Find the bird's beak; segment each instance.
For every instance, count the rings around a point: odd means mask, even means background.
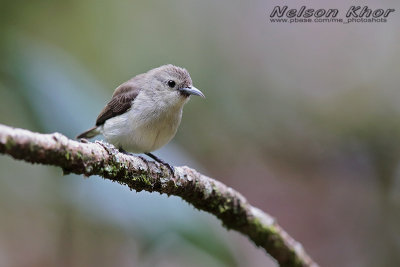
[[[182,88],[180,90],[183,94],[190,95],[195,95],[200,96],[204,98],[205,98],[204,94],[198,89],[193,86],[190,87]]]

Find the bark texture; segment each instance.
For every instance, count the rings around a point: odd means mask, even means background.
[[[138,191],[158,192],[164,194],[178,196],[199,209],[211,213],[221,220],[224,227],[238,231],[247,236],[258,246],[262,248],[277,261],[280,266],[318,266],[315,262],[307,255],[302,246],[287,234],[278,224],[276,220],[256,207],[251,206],[248,202],[240,193],[216,180],[203,175],[188,167],[175,167],[174,177],[165,166],[141,158],[120,153],[116,148],[104,142],[86,143],[74,141],[58,133],[48,134],[33,133],[27,130],[13,128],[0,124],[0,153],[9,155],[16,159],[47,165],[59,166],[65,174],[71,173],[82,174],[86,176],[97,175],[127,186],[133,190]]]

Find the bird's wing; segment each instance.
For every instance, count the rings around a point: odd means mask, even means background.
[[[123,84],[116,89],[111,99],[104,108],[101,112],[97,118],[96,122],[96,126],[99,126],[105,123],[105,121],[111,118],[124,113],[130,108],[131,108],[132,102],[140,92],[140,87],[137,86],[136,87],[132,80],[124,84]]]

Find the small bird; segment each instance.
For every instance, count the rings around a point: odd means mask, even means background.
[[[182,111],[184,104],[188,102],[190,95],[195,95],[205,97],[203,93],[193,86],[191,78],[187,70],[183,68],[168,64],[138,75],[117,87],[114,92],[111,99],[100,113],[97,118],[95,126],[77,136],[78,139],[91,138],[101,134],[105,137],[106,141],[112,144],[122,152],[144,153],[158,162],[165,165],[174,173],[174,169],[167,163],[163,161],[150,152],[158,149],[166,144],[175,136],[182,117]]]

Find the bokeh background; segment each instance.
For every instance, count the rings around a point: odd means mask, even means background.
[[[327,4],[320,1],[289,1],[289,7],[337,8],[344,13],[352,4],[367,5],[372,8],[396,8],[386,23],[273,24],[268,17],[274,6],[285,4],[281,1],[176,0],[170,1],[97,1],[93,0],[37,1],[0,1],[0,123],[46,133],[58,131],[72,138],[93,124],[98,113],[109,99],[115,87],[135,75],[167,63],[183,66],[189,70],[195,85],[205,93],[207,99],[193,98],[185,108],[181,126],[175,139],[156,154],[177,165],[189,165],[243,193],[251,203],[274,216],[291,235],[298,240],[321,266],[400,266],[400,89],[400,3],[396,1],[338,1]],[[214,217],[196,210],[178,198],[154,194],[132,192],[120,185],[95,177],[87,179],[73,175],[62,176],[60,169],[14,161],[7,156],[0,156],[0,266],[277,266],[270,258],[241,235],[224,229]]]

